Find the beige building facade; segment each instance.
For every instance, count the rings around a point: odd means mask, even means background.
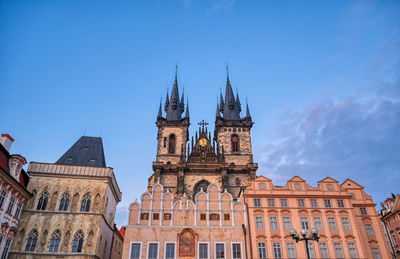
[[[193,201],[185,195],[176,200],[169,189],[165,189],[160,183],[155,183],[152,188],[151,192],[145,192],[141,197],[141,202],[136,201],[129,207],[129,222],[126,227],[122,258],[164,258],[168,259],[177,258],[246,258],[246,240],[243,228],[247,228],[246,223],[246,208],[244,203],[234,200],[232,195],[228,191],[222,192],[218,184],[212,183],[204,190],[200,190]]]
[[[105,167],[104,155],[100,138],[82,137],[55,164],[31,162],[28,169],[31,179],[28,189],[34,196],[28,203],[22,214],[16,238],[10,253],[10,258],[54,258],[58,256],[65,258],[109,258],[113,239],[114,221],[116,206],[121,199],[121,194],[112,167]]]
[[[365,258],[378,259],[391,258],[380,220],[376,211],[372,197],[366,194],[363,187],[349,179],[340,184],[335,180],[329,177],[319,181],[317,187],[312,187],[301,178],[297,176],[288,181],[285,186],[274,186],[269,178],[261,176],[256,178],[243,194],[244,200],[248,207],[250,238],[250,250],[251,258],[307,258],[304,241],[296,244],[289,232],[293,228],[299,231],[305,229],[309,232],[312,228],[316,228],[320,236],[319,242],[309,240],[309,250],[311,258]]]

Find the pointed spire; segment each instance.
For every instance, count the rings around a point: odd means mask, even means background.
[[[236,101],[239,113],[241,112],[241,104],[239,98],[238,92],[238,88],[236,88],[237,93],[236,97]]]
[[[164,111],[167,112],[169,104],[169,91],[167,86],[167,93],[164,109]]]
[[[220,114],[219,105],[217,101],[216,114],[216,118],[220,117]]]
[[[222,91],[220,87],[220,112],[223,113],[224,111],[224,102],[222,94]]]
[[[246,99],[246,118],[251,118],[250,112],[247,100],[247,97]]]
[[[224,119],[229,120],[240,120],[240,116],[239,112],[238,105],[236,102],[233,92],[229,77],[228,66],[227,67],[227,79],[225,96],[225,100],[223,114]]]
[[[175,79],[171,95],[169,102],[166,119],[174,121],[183,119],[182,118],[181,115],[183,113],[183,109],[181,108],[179,96],[179,92],[177,78],[177,67],[179,66],[176,66],[176,70]]]
[[[189,118],[189,111],[188,100],[187,98],[186,110],[185,114],[185,118]]]
[[[184,87],[183,85],[182,97],[181,95],[180,105],[181,113],[185,112],[184,111],[185,106],[184,101]]]
[[[162,96],[160,99],[159,111],[158,112],[157,118],[161,118],[162,116]]]

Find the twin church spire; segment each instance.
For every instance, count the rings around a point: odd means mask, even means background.
[[[216,119],[223,119],[229,121],[241,120],[242,119],[240,115],[241,111],[242,111],[241,104],[238,93],[234,96],[229,76],[228,65],[227,68],[227,78],[225,94],[225,99],[220,92],[220,100],[219,104],[217,103]],[[164,110],[166,114],[165,120],[170,121],[180,121],[183,119],[189,120],[189,107],[187,102],[186,107],[185,117],[181,117],[185,110],[184,98],[184,94],[183,92],[181,98],[179,98],[179,92],[177,74],[177,65],[176,67],[175,79],[172,90],[171,95],[167,94],[164,106]],[[158,113],[157,119],[164,119],[162,115],[162,105],[160,101],[160,105]],[[249,108],[246,102],[246,115],[244,118],[252,120],[251,119]]]

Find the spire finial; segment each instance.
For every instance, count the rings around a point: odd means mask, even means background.
[[[186,109],[185,118],[189,118],[189,111],[188,98],[187,99]]]
[[[246,98],[246,118],[251,118],[250,112],[248,104],[247,97]]]
[[[230,66],[226,65],[227,77],[228,81],[229,79],[229,67]]]
[[[161,95],[159,108],[157,119],[158,118],[162,117],[162,97]]]

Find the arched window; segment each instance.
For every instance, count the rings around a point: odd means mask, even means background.
[[[59,207],[59,211],[67,211],[68,209],[70,198],[69,192],[68,194],[67,192],[63,194],[61,198]]]
[[[49,252],[58,252],[60,242],[61,238],[61,232],[57,229],[52,235],[50,242]]]
[[[90,209],[91,201],[91,197],[89,193],[86,193],[83,197],[81,204],[81,207],[80,211],[83,212],[88,212]]]
[[[35,228],[34,230],[32,230],[28,237],[25,249],[25,251],[34,251],[35,249],[38,237],[38,232]]]
[[[84,239],[84,235],[82,231],[78,231],[75,235],[73,241],[72,252],[81,252],[82,250],[83,243]]]
[[[168,153],[175,153],[176,139],[175,135],[173,134],[172,133],[169,137],[169,142]]]
[[[48,191],[47,193],[46,191],[42,193],[39,199],[37,207],[37,210],[45,210],[48,202],[48,195],[49,197]]]
[[[234,135],[233,134],[231,138],[232,146],[232,152],[239,152],[239,136],[235,134]]]

